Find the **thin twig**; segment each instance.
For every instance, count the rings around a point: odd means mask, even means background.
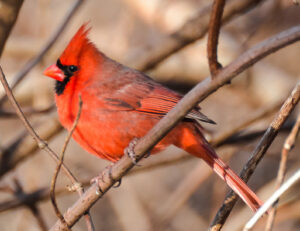
[[[201,184],[206,178],[212,174],[212,171],[208,171],[202,166],[203,162],[200,162],[195,168],[195,170],[190,172],[174,191],[169,195],[167,200],[160,210],[159,215],[161,225],[167,224],[177,213],[192,194],[198,189]],[[234,127],[231,127],[230,131],[223,132],[212,139],[210,143],[213,147],[218,147],[226,143],[226,140],[234,135],[239,133],[250,125],[265,117],[271,113],[275,111],[275,109],[279,109],[282,103],[273,105],[258,112],[252,116],[242,123]],[[228,156],[234,155],[234,153],[230,153],[224,157],[224,161],[230,157]],[[144,168],[138,168],[137,170],[142,171],[140,170]]]
[[[41,230],[43,231],[47,231],[48,229],[46,225],[46,223],[41,213],[40,214],[40,210],[36,205],[32,207],[30,207],[30,210],[36,219]]]
[[[40,227],[42,231],[46,231],[47,229],[46,224],[43,218],[40,213],[38,206],[37,207],[38,200],[34,200],[34,197],[29,197],[30,199],[25,203],[24,204],[32,213],[37,220],[38,224]],[[21,200],[28,195],[31,195],[29,194],[25,193],[22,186],[20,182],[17,178],[13,178],[15,186],[14,191],[13,193],[16,198],[14,201]],[[30,194],[32,195],[34,194]]]
[[[243,54],[229,65],[225,67],[218,73],[214,79],[208,78],[199,84],[183,97],[175,107],[163,118],[143,137],[137,142],[134,151],[136,153],[137,161],[143,158],[176,124],[196,105],[210,94],[222,86],[249,67],[260,60],[264,57],[278,50],[283,47],[300,40],[300,25],[280,33],[260,43]],[[101,173],[102,179],[99,179],[98,184],[99,185],[93,184],[84,194],[64,215],[67,222],[70,226],[74,225],[87,210],[114,185],[114,183],[127,173],[134,165],[131,159],[126,154],[122,158],[108,169],[106,169]],[[66,230],[66,228],[59,219],[51,229],[52,230]],[[101,188],[102,192],[99,192],[99,187]]]
[[[0,186],[0,192],[9,193],[10,194],[14,193],[14,189],[9,185],[2,185],[4,186]]]
[[[225,142],[231,137],[240,132],[244,129],[248,127],[252,124],[264,118],[279,109],[282,104],[282,102],[280,102],[265,108],[257,112],[256,113],[256,114],[244,121],[240,124],[230,128],[230,130],[228,131],[223,132],[215,137],[214,137],[210,143],[214,146],[217,147],[221,145]]]
[[[10,144],[2,152],[0,160],[0,178],[12,170],[20,163],[32,156],[38,148],[35,141],[24,131]],[[252,140],[261,135],[265,132],[265,129],[248,133],[242,135],[236,136],[243,129],[249,126],[253,122],[257,121],[266,116],[270,113],[274,112],[278,105],[275,105],[263,110],[256,115],[239,125],[232,127],[229,131],[225,131],[221,133],[216,135],[210,142],[214,147],[218,147],[224,144],[234,144],[234,143],[246,140],[247,141]],[[56,117],[48,118],[46,124],[42,122],[38,127],[35,127],[35,129],[41,137],[48,141],[57,134],[63,130],[60,123]],[[146,171],[151,169],[173,164],[175,163],[184,161],[189,159],[192,157],[189,155],[183,155],[173,158],[169,158],[162,160],[152,161],[152,159],[147,161],[147,165],[136,169],[129,173],[130,174],[142,171]],[[291,126],[287,126],[286,129],[290,129]]]
[[[49,148],[47,143],[42,139],[40,138],[31,125],[25,116],[15,98],[8,84],[4,74],[1,65],[0,68],[0,79],[7,95],[12,104],[15,109],[17,114],[27,130],[36,142],[38,144],[39,148],[46,150],[54,160],[58,162],[59,160],[58,156],[57,155],[53,150]],[[76,178],[73,175],[69,169],[63,164],[62,167],[69,178],[73,184],[76,184],[77,182]]]
[[[211,76],[213,78],[217,72],[222,66],[218,61],[217,55],[217,51],[219,36],[220,31],[223,12],[225,5],[226,0],[214,0],[214,2],[212,8],[210,19],[208,31],[207,54],[208,60]]]
[[[55,104],[51,104],[51,105],[45,108],[41,109],[36,109],[31,107],[29,108],[24,108],[23,111],[25,115],[42,114],[44,114],[50,112],[55,108]],[[5,118],[14,118],[18,116],[15,111],[5,110],[1,109],[0,112],[0,117]]]
[[[272,195],[258,210],[254,215],[248,222],[245,226],[243,230],[244,231],[248,231],[253,228],[253,227],[261,217],[264,213],[265,214],[268,209],[277,201],[279,197],[291,187],[298,181],[300,180],[300,169],[298,169],[279,189],[275,191]]]
[[[288,136],[285,141],[281,154],[281,159],[278,171],[275,189],[278,189],[282,184],[283,183],[286,172],[286,168],[289,151],[290,152],[294,146],[296,138],[300,128],[300,114],[299,114],[296,122],[293,127],[293,128]],[[269,214],[266,226],[265,231],[271,231],[273,226],[277,208],[278,202],[280,200],[277,200],[272,207],[269,213]]]
[[[222,145],[239,143],[239,142],[247,140],[247,141],[252,140],[264,134],[267,129],[264,129],[243,134],[244,135],[239,135],[243,130],[247,128],[254,123],[264,118],[279,109],[282,104],[281,102],[270,107],[265,108],[249,118],[245,121],[240,124],[232,126],[230,130],[221,132],[213,136],[209,142],[214,148],[222,146]],[[169,157],[150,160],[147,161],[146,165],[129,172],[127,175],[130,175],[142,172],[151,170],[185,161],[189,160],[194,157],[190,155],[182,154],[181,155]],[[289,129],[292,127],[289,125],[284,128]]]
[[[0,79],[2,84],[9,99],[16,111],[20,119],[24,125],[28,132],[38,144],[39,148],[45,150],[58,164],[59,160],[59,159],[57,155],[47,144],[44,140],[40,138],[31,125],[25,116],[15,98],[7,82],[6,78],[4,74],[1,65],[0,67]],[[70,170],[64,165],[66,164],[62,164],[62,168],[72,183],[72,185],[80,186],[81,185],[77,180]],[[87,225],[89,229],[89,230],[93,230],[92,227],[93,229],[91,218],[88,212],[87,210],[85,216],[87,221]],[[83,196],[83,188],[81,187],[75,187],[79,196]]]
[[[80,118],[82,106],[82,100],[80,94],[79,97],[79,103],[77,115],[72,127],[67,136],[61,152],[59,158],[59,163],[58,163],[51,181],[50,194],[51,201],[54,208],[55,212],[57,216],[61,221],[63,223],[68,227],[68,230],[71,230],[68,226],[63,216],[58,207],[55,195],[55,188],[58,175],[60,170],[63,163],[64,157],[65,152],[71,138],[74,131],[75,130]]]
[[[32,204],[32,202],[36,202],[36,203],[44,201],[49,200],[50,196],[50,188],[44,187],[43,187],[30,192],[25,192],[20,196],[15,196],[14,198],[0,203],[0,213],[3,212],[10,210],[17,209],[23,206],[25,206],[29,204]],[[57,190],[56,191],[56,195],[63,195],[71,192],[69,192],[65,187]],[[16,192],[11,192],[14,193]]]
[[[300,82],[298,82],[293,90],[291,94],[284,103],[279,112],[272,122],[255,149],[251,155],[251,157],[245,165],[241,173],[240,172],[240,176],[246,183],[253,173],[258,164],[265,154],[272,142],[275,138],[278,132],[299,101],[300,97]],[[231,190],[226,197],[222,205],[218,211],[213,221],[210,226],[210,230],[216,231],[221,229],[230,213],[238,198],[238,196]]]
[[[38,55],[27,63],[19,73],[13,78],[11,86],[11,89],[14,89],[22,80],[29,72],[32,68],[36,66],[44,56],[50,49],[55,43],[62,33],[67,25],[70,21],[72,17],[75,13],[83,1],[84,0],[76,0],[74,4],[70,7],[69,11],[56,30],[50,38],[49,40],[44,46]],[[0,100],[0,105],[2,105],[7,98],[6,97],[8,96],[4,95]]]
[[[14,169],[19,164],[35,154],[37,149],[39,149],[36,141],[32,138],[30,134],[28,134],[25,128],[24,131],[20,132],[15,139],[2,150],[0,158],[0,178]],[[42,137],[46,140],[50,141],[49,140],[54,137],[63,130],[61,125],[56,116],[48,117],[46,119],[47,122],[43,121],[35,127],[35,131]]]
[[[12,209],[16,209],[28,203],[28,201],[34,200],[37,201],[44,201],[49,199],[50,195],[50,189],[45,188],[41,188],[34,191],[23,196],[22,199],[15,200],[15,199],[0,203],[0,212],[6,211]],[[133,175],[163,167],[170,165],[173,165],[177,163],[189,160],[193,158],[191,155],[187,155],[184,153],[174,157],[167,156],[166,158],[160,158],[153,160],[149,159],[145,165],[139,168],[134,169],[127,174],[127,176]],[[71,191],[64,188],[59,188],[61,189],[56,190],[56,195],[59,194],[59,195],[71,193]],[[7,189],[7,185],[0,188],[0,192],[2,190],[4,192],[10,193],[14,191],[11,189]],[[84,180],[80,182],[82,182],[82,186],[90,186],[90,180]],[[214,147],[219,146],[223,145],[228,143],[222,141],[222,143],[213,145]],[[237,142],[244,139],[243,136],[240,136],[240,140],[238,137],[235,141]],[[288,126],[284,129],[289,130],[293,127]],[[254,133],[260,136],[264,133],[260,133]],[[283,127],[281,130],[282,131]]]

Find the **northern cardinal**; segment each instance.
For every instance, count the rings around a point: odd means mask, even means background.
[[[81,116],[72,137],[86,150],[90,153],[113,162],[119,160],[123,155],[125,149],[133,139],[143,137],[167,112],[171,110],[183,96],[163,86],[142,73],[118,63],[110,59],[97,49],[87,36],[90,29],[84,23],[73,37],[56,63],[46,69],[44,74],[55,79],[56,102],[61,123],[66,129],[70,130],[78,111],[80,94],[82,98]],[[244,201],[254,212],[263,204],[256,195],[217,155],[202,135],[199,121],[213,123],[200,112],[200,108],[196,107],[164,138],[151,150],[151,154],[155,154],[172,144],[205,161]]]

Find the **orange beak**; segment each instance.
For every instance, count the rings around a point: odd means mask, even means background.
[[[44,72],[43,74],[47,76],[57,80],[61,82],[64,80],[65,76],[62,70],[58,68],[54,63],[53,65],[49,66]]]

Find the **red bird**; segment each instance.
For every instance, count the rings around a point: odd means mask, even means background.
[[[171,110],[183,96],[171,90],[154,81],[144,74],[116,62],[112,60],[99,51],[87,37],[89,31],[84,24],[74,36],[56,63],[45,70],[44,74],[55,79],[56,102],[61,123],[66,129],[70,130],[77,114],[79,105],[79,94],[83,101],[81,116],[72,137],[86,150],[90,153],[113,162],[118,160],[124,155],[124,150],[134,138],[142,137],[167,113]],[[196,107],[164,138],[151,150],[151,154],[155,154],[172,144],[207,162],[213,169],[246,203],[254,211],[263,204],[256,195],[216,154],[202,135],[199,121],[213,123],[200,112],[200,108]]]

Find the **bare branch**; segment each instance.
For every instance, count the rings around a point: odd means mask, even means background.
[[[286,167],[288,156],[289,153],[294,146],[296,138],[300,128],[300,114],[299,114],[296,122],[293,127],[293,128],[288,136],[285,141],[281,154],[281,159],[278,171],[275,189],[278,189],[282,184],[283,183],[286,172]],[[269,213],[269,214],[266,226],[265,231],[271,231],[274,221],[276,213],[278,202],[280,200],[277,200],[272,207]]]
[[[49,147],[45,141],[39,137],[25,116],[15,98],[8,84],[4,74],[1,65],[0,68],[0,79],[2,84],[9,99],[16,111],[20,119],[29,133],[33,138],[41,149],[43,149],[57,162],[59,162],[59,159],[56,153],[51,149]],[[62,168],[74,186],[75,185],[80,185],[80,184],[70,170],[63,164],[62,163]],[[76,187],[77,193],[78,191],[79,196],[82,196],[83,192],[83,188],[81,187]],[[86,216],[86,220],[91,220],[89,213],[87,212]],[[87,222],[88,228],[92,227],[88,224],[93,222]]]
[[[227,0],[214,0],[214,2],[212,8],[210,19],[208,31],[208,35],[207,52],[208,60],[210,71],[212,78],[214,77],[214,76],[217,72],[223,66],[218,62],[217,53],[217,49],[222,18],[223,12],[225,5],[225,1]]]
[[[50,199],[49,198],[50,192],[50,188],[43,187],[28,193],[23,193],[21,197],[17,197],[17,196],[14,198],[0,203],[0,213],[8,210],[15,209],[20,207],[25,206],[28,204],[32,204],[34,202],[38,203],[39,202]],[[60,194],[68,193],[68,191],[64,188],[65,189],[56,190],[56,194],[62,195]]]
[[[287,99],[281,108],[279,112],[272,122],[262,138],[257,146],[251,155],[251,157],[244,167],[241,173],[240,172],[240,177],[246,182],[248,181],[260,161],[264,156],[269,147],[276,136],[279,130],[280,129],[299,101],[300,97],[300,83],[299,81],[293,90],[291,94]],[[210,230],[216,231],[221,229],[230,213],[238,198],[238,196],[231,190],[226,197],[221,207],[218,211],[213,221],[210,226]]]
[[[189,160],[193,157],[184,153],[172,158],[169,157],[152,160],[151,159],[146,162],[148,163],[139,168],[134,169],[127,174],[127,176],[141,173],[147,171],[151,171],[151,170],[166,166],[175,164],[180,162],[181,163],[184,161]],[[36,194],[36,201],[48,200],[50,196],[50,189],[44,188],[40,188],[29,194],[23,197],[21,201],[17,200],[9,201],[11,200],[1,203],[0,204],[0,212],[6,211],[10,209],[15,209],[26,204],[28,200],[31,201],[31,194]],[[228,143],[222,139],[217,138],[220,137],[224,137],[223,133],[212,140],[213,147],[219,146],[218,147]],[[56,195],[65,193],[65,194],[73,192],[75,190],[70,190],[66,191],[65,188],[60,188],[62,189],[56,190]],[[11,188],[7,186],[1,186],[0,191],[10,193],[14,191]],[[82,180],[82,186],[90,186],[90,180]],[[254,132],[254,138],[263,134],[263,132]],[[236,138],[235,142],[237,142],[244,139],[244,136],[240,136],[239,138]],[[289,130],[292,128],[290,125],[285,128],[285,130]],[[251,133],[244,135],[248,137]],[[228,131],[224,133],[229,134]],[[218,143],[218,141],[219,140],[222,142]],[[284,127],[282,127],[281,130],[282,131]],[[237,131],[238,134],[241,131]],[[232,129],[235,130],[235,128]]]
[[[77,115],[70,131],[67,136],[61,152],[59,157],[59,161],[55,170],[54,174],[52,178],[50,190],[50,196],[52,204],[54,208],[55,212],[57,216],[61,221],[63,223],[68,227],[68,230],[71,230],[68,226],[64,218],[57,205],[57,202],[55,196],[55,188],[58,175],[60,170],[63,163],[64,157],[65,152],[73,133],[78,123],[81,114],[82,104],[82,100],[80,95],[79,98],[79,105]],[[90,224],[89,227],[91,226]]]
[[[300,180],[300,169],[298,169],[279,189],[275,191],[272,195],[258,210],[254,215],[248,222],[245,226],[243,230],[244,231],[248,231],[253,228],[253,227],[256,223],[261,217],[262,215],[266,213],[269,208],[273,205],[273,203],[277,201],[280,196],[290,188],[298,181]]]
[[[48,230],[46,224],[46,223],[40,212],[40,209],[35,205],[34,207],[30,207],[30,210],[36,219],[40,228],[42,231],[46,231]]]
[[[249,126],[250,125],[275,112],[276,110],[280,109],[280,107],[282,104],[282,102],[280,102],[265,108],[257,112],[256,113],[256,114],[252,116],[240,124],[231,128],[229,131],[226,131],[216,137],[215,136],[211,142],[212,145],[217,147],[221,145],[232,136],[237,133],[238,133]]]
[[[34,58],[28,62],[20,72],[13,78],[11,86],[11,89],[14,89],[22,80],[29,72],[33,67],[37,65],[44,56],[50,49],[55,43],[67,25],[70,21],[72,17],[75,13],[83,1],[84,0],[76,0],[76,1],[72,6],[69,11],[64,18],[57,29],[49,40],[41,50],[39,54]],[[4,95],[0,100],[0,104],[1,106],[6,99],[6,95]]]
[[[0,79],[8,97],[16,111],[20,119],[29,133],[34,139],[40,148],[46,150],[54,160],[58,162],[59,160],[57,155],[53,150],[49,148],[46,142],[40,138],[31,125],[25,116],[15,98],[8,84],[4,74],[1,65],[0,68]],[[70,179],[72,183],[77,183],[77,181],[73,175],[68,168],[64,165],[63,164],[63,168],[65,172]]]
[[[0,30],[0,56],[1,56],[7,39],[10,33],[10,32],[14,25],[16,20],[19,13],[19,11],[23,3],[23,0],[1,0],[0,2],[1,6],[0,11],[0,19],[1,23]]]
[[[237,75],[264,57],[279,49],[300,39],[300,26],[294,27],[262,42],[246,52],[229,65],[225,67],[218,73],[214,79],[208,78],[196,86],[187,94],[183,98],[166,116],[162,119],[142,138],[137,143],[134,150],[138,161],[150,150],[154,147],[157,142],[169,131],[197,104],[210,94],[225,84]],[[103,181],[99,180],[99,185],[93,184],[85,193],[64,215],[67,222],[71,227],[106,191],[107,191],[123,176],[134,166],[131,159],[126,154],[109,169],[104,170],[101,174],[103,177]],[[59,221],[51,228],[52,231],[57,230],[66,230],[66,227]],[[97,193],[99,187],[101,188],[103,193]]]
[[[2,151],[0,161],[0,177],[3,177],[7,173],[14,169],[17,165],[25,160],[35,154],[37,149],[39,148],[36,142],[32,138],[26,131],[23,131]],[[38,134],[46,140],[48,140],[52,138],[56,135],[63,130],[61,125],[56,116],[52,116],[54,117],[47,118],[47,123],[42,123],[34,127]]]
[[[25,115],[42,114],[44,114],[50,112],[55,108],[55,104],[54,103],[49,106],[45,108],[41,109],[36,109],[31,107],[29,108],[24,108],[23,111]],[[1,109],[3,110],[0,110],[0,117],[5,118],[13,118],[17,117],[17,113],[16,115],[15,111],[5,110]]]

